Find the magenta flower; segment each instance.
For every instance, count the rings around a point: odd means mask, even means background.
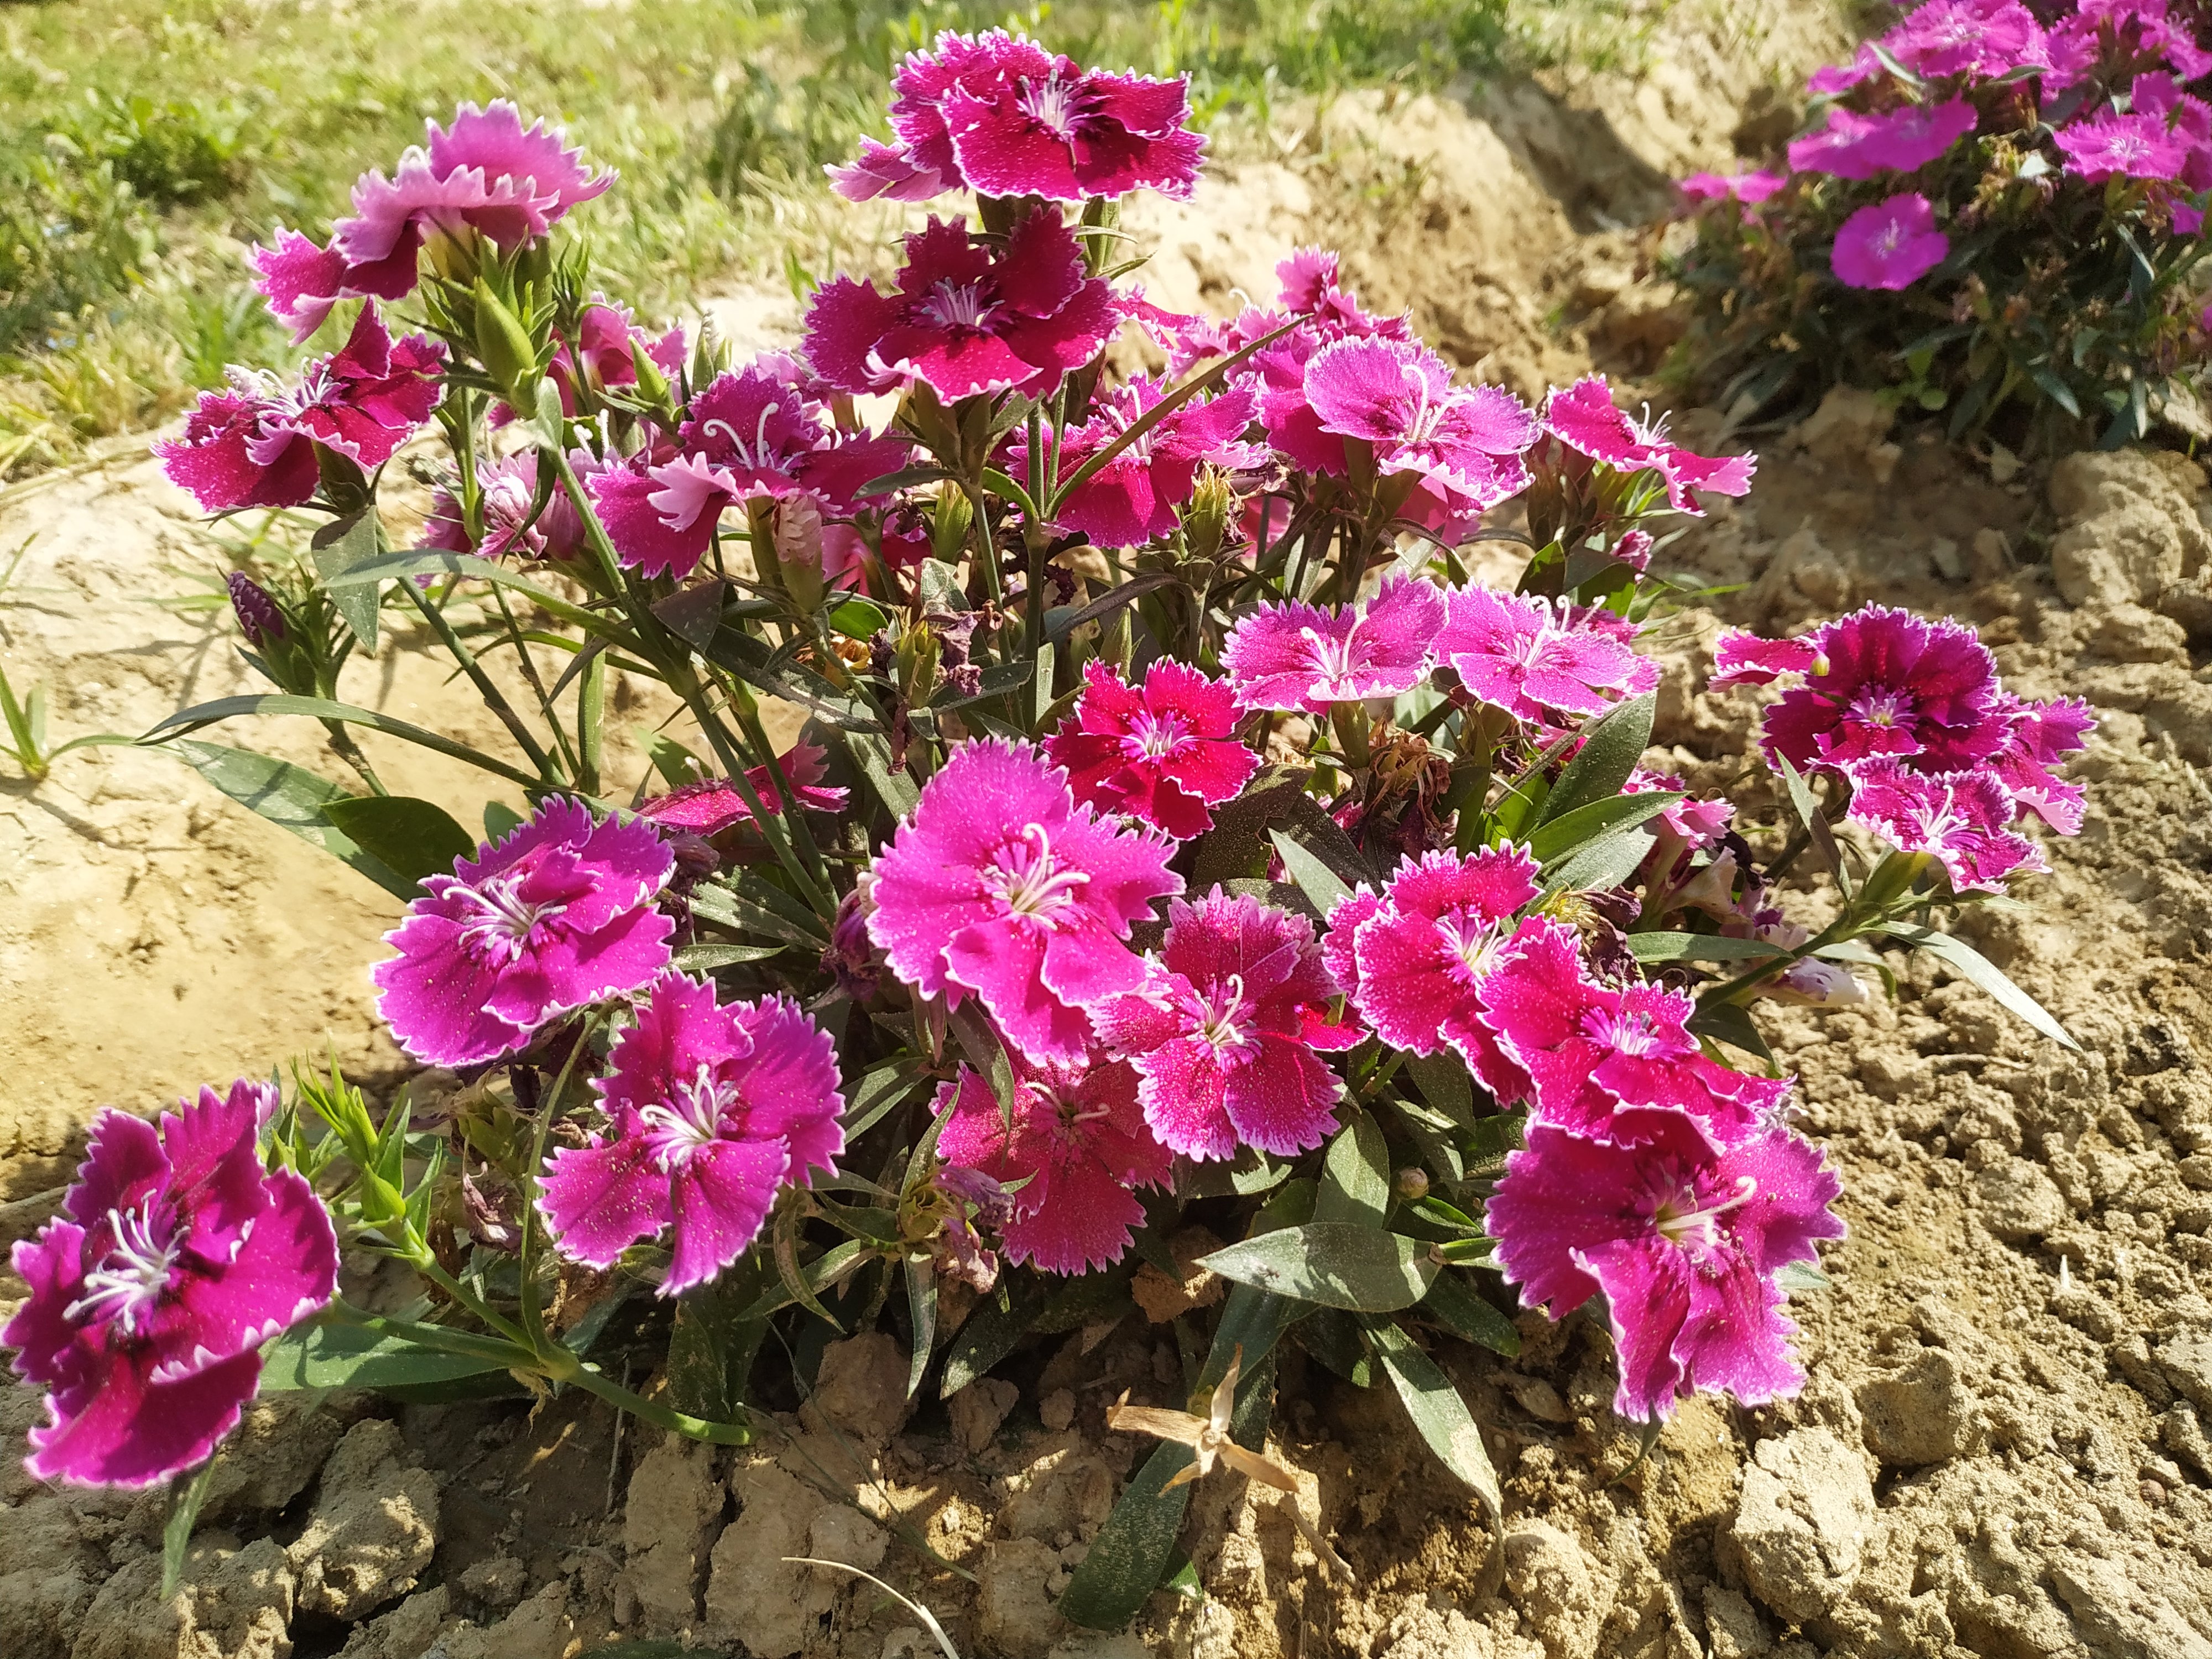
[[[1534,416],[1510,392],[1498,386],[1455,387],[1442,358],[1419,344],[1385,339],[1346,337],[1323,346],[1304,366],[1304,393],[1324,431],[1372,444],[1377,469],[1385,473],[1412,473],[1433,481],[1464,501],[1468,511],[1480,511],[1527,488],[1529,476],[1522,457],[1539,435]]]
[[[204,510],[213,513],[242,508],[295,507],[312,500],[321,480],[313,446],[280,422],[276,400],[254,376],[234,369],[228,389],[203,392],[180,438],[159,440],[151,447],[169,481],[193,495]]]
[[[1322,964],[1349,1003],[1356,1006],[1358,989],[1356,940],[1358,927],[1379,911],[1384,901],[1363,882],[1332,907],[1321,942]]]
[[[1073,233],[1054,211],[1041,209],[1028,213],[1007,235],[1000,250],[972,238],[963,222],[937,220],[906,239],[907,259],[890,296],[854,277],[840,277],[817,290],[807,315],[805,350],[816,370],[834,387],[857,394],[924,382],[945,400],[1008,387],[1039,392],[1094,356],[1121,323],[1108,283],[1084,276],[1081,252]]]
[[[954,1006],[973,992],[1012,1042],[1033,1060],[1080,1060],[1091,1038],[1085,1006],[1136,988],[1145,979],[1145,963],[1126,944],[1132,925],[1150,916],[1154,900],[1181,892],[1182,879],[1167,866],[1175,844],[1157,830],[1128,828],[1073,800],[1066,775],[1029,744],[987,740],[963,744],[923,788],[918,805],[873,865],[869,933],[896,975],[925,995],[943,997]]]
[[[568,211],[602,193],[614,180],[612,172],[594,173],[541,120],[525,130],[515,106],[502,99],[485,108],[463,104],[448,129],[428,124],[428,148],[410,147],[401,156],[394,179],[372,171],[353,187],[354,216],[337,222],[327,249],[294,232],[279,230],[274,246],[254,250],[258,286],[280,319],[292,326],[295,341],[312,334],[340,297],[403,298],[415,289],[419,247],[433,234],[463,240],[473,232],[508,250],[544,234]]]
[[[538,454],[533,449],[477,463],[482,538],[475,541],[469,536],[459,501],[452,486],[441,485],[434,491],[432,509],[421,537],[421,546],[493,558],[510,553],[525,559],[557,559],[573,556],[582,545],[582,525],[564,492],[556,488],[533,518],[539,474]]]
[[[1265,605],[1237,623],[1224,641],[1221,657],[1240,706],[1249,709],[1300,709],[1324,714],[1334,703],[1399,696],[1419,682],[1431,664],[1430,648],[1445,619],[1444,594],[1426,581],[1393,576],[1367,602],[1334,611],[1296,601]]]
[[[1005,1183],[1028,1177],[1012,1198],[1012,1218],[1001,1230],[1007,1259],[1058,1273],[1075,1275],[1121,1260],[1145,1213],[1135,1189],[1167,1184],[1172,1156],[1152,1133],[1139,1107],[1138,1073],[1126,1062],[1094,1053],[1077,1060],[1035,1065],[1009,1050],[1015,1093],[1010,1122],[985,1079],[964,1066],[937,1094],[937,1112],[957,1102],[939,1139],[938,1152],[950,1167],[975,1170]]]
[[[633,1243],[671,1231],[671,1260],[658,1294],[672,1297],[707,1282],[731,1266],[756,1238],[783,1182],[808,1185],[811,1169],[833,1175],[843,1145],[838,1074],[832,1041],[796,1004],[782,997],[721,1005],[711,984],[671,970],[653,981],[636,1021],[613,1043],[607,1075],[594,1080],[610,1121],[608,1133],[589,1145],[555,1151],[543,1176],[540,1206],[561,1253],[593,1267],[609,1269]]]
[[[1706,172],[1694,173],[1679,181],[1678,187],[1686,199],[1696,202],[1732,198],[1747,205],[1758,205],[1778,192],[1787,182],[1785,175],[1770,171],[1759,170],[1726,175]]]
[[[1531,1127],[1526,1149],[1513,1153],[1486,1212],[1504,1278],[1520,1286],[1522,1304],[1561,1318],[1601,1291],[1605,1296],[1620,1368],[1614,1408],[1626,1418],[1668,1416],[1677,1397],[1693,1389],[1723,1390],[1753,1406],[1795,1394],[1804,1377],[1788,1346],[1794,1331],[1776,1275],[1788,1264],[1817,1260],[1816,1241],[1844,1237],[1844,1224],[1829,1211],[1841,1188],[1817,1147],[1785,1127],[1771,1125],[1736,1148],[1717,1152],[1685,1129],[1649,1147],[1623,1147],[1582,1139],[1550,1127]]]
[[[549,372],[561,394],[565,412],[573,417],[577,412],[576,392],[579,383],[596,392],[635,386],[638,379],[635,349],[643,353],[659,372],[672,380],[682,373],[689,347],[685,331],[679,325],[656,337],[636,325],[628,307],[598,295],[583,311],[574,343],[562,338],[555,349]]]
[[[1998,779],[1987,771],[1929,773],[1911,769],[1892,758],[1866,760],[1850,770],[1853,789],[1847,817],[1906,853],[1932,855],[1944,868],[1954,892],[2001,891],[2011,875],[2044,872],[2047,867],[2035,845],[2008,827],[2014,815],[2014,802]]]
[[[1129,686],[1112,664],[1097,659],[1086,665],[1085,686],[1073,711],[1045,744],[1047,758],[1066,771],[1074,799],[1099,811],[1126,813],[1180,840],[1189,840],[1212,827],[1212,807],[1235,798],[1259,765],[1259,756],[1235,738],[1236,702],[1230,689],[1185,665],[1164,659],[1152,664],[1139,689]]]
[[[638,816],[664,828],[708,837],[752,820],[751,811],[727,779],[703,778],[668,793],[651,797],[638,805]],[[745,781],[771,813],[781,811],[781,798],[775,777],[781,771],[802,809],[828,813],[842,812],[849,794],[845,787],[824,785],[826,751],[819,745],[802,741],[775,763],[774,771],[768,763],[746,769]]]
[[[1832,267],[1838,280],[1847,286],[1870,290],[1900,290],[1941,263],[1950,251],[1948,235],[1934,228],[1933,209],[1926,198],[1917,192],[1901,193],[1855,210],[1839,226],[1832,255]]]
[[[1832,109],[1825,129],[1790,142],[1788,160],[1793,170],[1826,173],[1847,179],[1867,180],[1889,171],[1911,172],[1938,158],[1975,128],[1978,118],[1972,104],[1962,98],[1929,106],[1906,105],[1884,113],[1862,114],[1839,106]]]
[[[1249,470],[1267,464],[1266,450],[1241,441],[1241,435],[1254,418],[1257,403],[1250,390],[1239,387],[1207,399],[1189,401],[1171,412],[1073,491],[1057,513],[1057,523],[1103,547],[1132,546],[1171,534],[1178,522],[1177,509],[1190,502],[1200,465]],[[1165,389],[1160,380],[1140,375],[1119,390],[1100,394],[1090,419],[1066,433],[1058,463],[1059,476],[1068,477],[1163,401]],[[1023,476],[1028,457],[1024,441],[1009,446],[1007,465],[1016,477]]]
[[[1666,440],[1664,420],[1641,422],[1613,404],[1610,387],[1603,376],[1593,374],[1549,393],[1541,421],[1544,429],[1571,450],[1623,472],[1657,471],[1664,482],[1673,509],[1694,516],[1701,514],[1692,491],[1703,489],[1740,498],[1747,493],[1757,465],[1754,454],[1713,458],[1696,454]]]
[[[1536,896],[1536,862],[1523,848],[1508,845],[1484,849],[1467,857],[1446,849],[1405,860],[1389,879],[1378,908],[1356,927],[1352,943],[1358,977],[1352,1006],[1385,1044],[1425,1056],[1453,1048],[1502,1105],[1526,1097],[1532,1085],[1526,1071],[1502,1050],[1483,1016],[1487,1009],[1484,985],[1519,910]]]
[[[1450,592],[1447,618],[1434,647],[1439,662],[1452,668],[1470,695],[1506,709],[1520,720],[1541,723],[1548,711],[1594,714],[1624,696],[1640,695],[1659,683],[1659,665],[1641,656],[1587,613],[1561,601],[1473,586]]]
[[[1650,984],[1607,987],[1589,976],[1575,929],[1543,918],[1530,918],[1501,951],[1483,983],[1484,1022],[1534,1082],[1530,1121],[1620,1146],[1646,1145],[1664,1139],[1686,1123],[1714,1151],[1740,1145],[1771,1117],[1788,1092],[1788,1082],[1754,1078],[1707,1060],[1686,1027],[1696,1005],[1689,996]]]
[[[857,162],[830,170],[835,190],[849,199],[922,200],[963,185],[994,198],[1034,196],[1065,202],[1117,196],[1147,186],[1181,200],[1192,192],[1205,140],[1188,129],[1190,115],[1186,78],[1166,81],[1082,68],[1025,39],[995,29],[975,36],[942,33],[928,51],[912,52],[894,76],[890,123],[899,142],[895,147],[866,140]]]
[[[1316,1053],[1351,1048],[1361,1038],[1358,1027],[1330,1020],[1328,1006],[1339,992],[1323,964],[1311,922],[1248,896],[1226,895],[1218,886],[1198,902],[1173,902],[1164,943],[1139,990],[1101,1003],[1092,1012],[1102,1042],[1135,1064],[1146,1121],[1169,1149],[1199,1160],[1225,1160],[1243,1144],[1285,1157],[1319,1145],[1334,1126],[1340,1082]]]
[[[17,1349],[15,1372],[48,1389],[46,1425],[31,1429],[26,1468],[33,1479],[134,1487],[149,1486],[204,1461],[234,1425],[258,1384],[261,1345],[329,1303],[336,1291],[337,1243],[330,1218],[305,1178],[290,1170],[264,1171],[257,1134],[278,1103],[272,1085],[240,1079],[223,1097],[209,1087],[155,1127],[110,1108],[94,1119],[88,1155],[56,1218],[14,1248],[13,1264],[30,1293],[0,1335],[0,1343]]]
[[[2016,0],[1927,0],[1883,36],[1883,44],[1899,61],[1915,73],[1929,79],[1960,75],[1986,77],[1999,76],[2021,64],[2043,62],[2043,34],[2033,15]]]
[[[636,990],[667,966],[672,921],[653,906],[672,869],[672,855],[649,823],[595,821],[581,802],[553,799],[507,837],[456,864],[453,876],[430,876],[398,927],[384,937],[399,953],[373,969],[380,1013],[405,1051],[424,1064],[458,1066],[489,1060],[520,1048],[548,1019],[598,1000]]]
[[[2013,798],[2016,811],[2033,811],[2060,835],[2077,835],[2083,819],[2085,793],[2082,785],[2060,781],[2053,769],[2070,753],[2079,750],[2095,724],[2086,702],[2077,697],[2030,703],[2000,692],[1995,704],[2009,722],[2006,742],[1991,763],[1996,776]]]
[[[1764,686],[1784,676],[1796,674],[1826,674],[1828,664],[1813,636],[1768,640],[1745,631],[1730,629],[1722,632],[1716,647],[1714,669],[1708,680],[1709,690],[1723,690],[1745,685]]]
[[[2169,182],[2179,177],[2186,151],[2163,115],[2146,112],[2119,114],[2107,109],[2089,118],[2076,120],[2057,131],[2054,140],[2066,159],[2065,170],[2094,184],[2116,177]]]

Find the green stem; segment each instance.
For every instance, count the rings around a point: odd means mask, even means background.
[[[438,635],[465,673],[473,681],[486,705],[507,727],[543,780],[558,783],[561,775],[500,690],[468,651],[440,608],[430,604],[418,585],[410,578],[395,582]]]

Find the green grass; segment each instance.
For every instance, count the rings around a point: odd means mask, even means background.
[[[877,129],[889,66],[941,27],[1013,24],[1085,60],[1190,75],[1202,120],[1268,113],[1273,101],[1381,81],[1428,87],[1562,58],[1608,67],[1632,53],[1670,0],[1087,0],[1016,11],[956,0],[391,0],[343,9],[310,0],[53,0],[0,6],[0,481],[75,459],[94,439],[153,424],[184,407],[230,362],[279,367],[295,354],[246,289],[244,252],[281,223],[321,234],[364,167],[385,166],[460,100],[501,96],[568,123],[593,157],[624,173],[586,222],[605,287],[648,315],[670,313],[732,266],[775,269],[806,230],[822,164],[848,154],[860,131]]]

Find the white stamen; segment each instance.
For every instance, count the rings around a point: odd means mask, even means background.
[[[181,1250],[182,1237],[177,1233],[163,1243],[154,1238],[150,1203],[121,1211],[111,1208],[106,1215],[113,1242],[100,1266],[83,1276],[83,1294],[64,1309],[64,1319],[86,1322],[113,1318],[128,1335],[137,1335],[139,1322],[159,1304]]]

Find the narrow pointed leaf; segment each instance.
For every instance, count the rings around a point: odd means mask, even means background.
[[[1443,1371],[1394,1321],[1370,1320],[1365,1328],[1417,1430],[1448,1469],[1480,1495],[1493,1516],[1502,1514],[1502,1498],[1498,1477],[1480,1431],[1461,1395]]]
[[[1370,1225],[1316,1222],[1259,1235],[1203,1258],[1200,1264],[1230,1279],[1285,1297],[1358,1311],[1386,1313],[1413,1305],[1425,1295],[1439,1269],[1426,1243],[1394,1235]]]

